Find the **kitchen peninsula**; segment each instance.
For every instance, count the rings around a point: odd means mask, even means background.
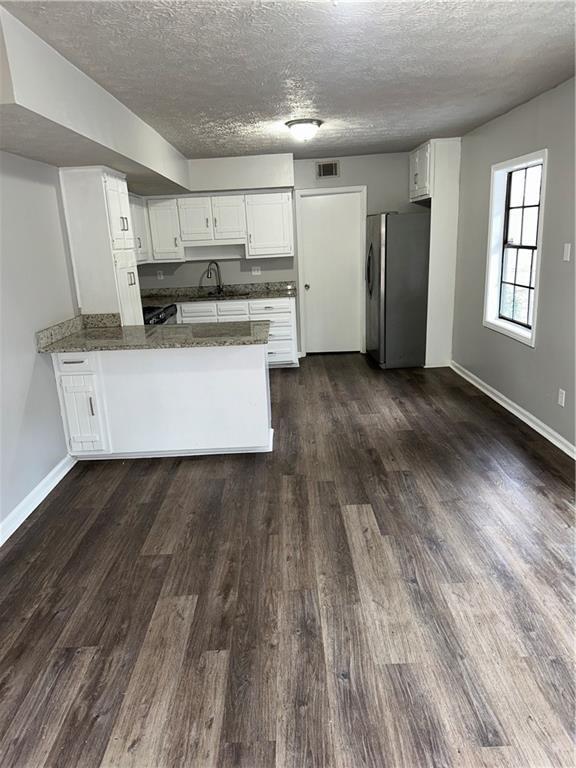
[[[146,457],[264,451],[272,451],[272,437],[267,353],[269,320],[256,321],[148,326],[120,326],[117,314],[79,316],[37,333],[37,351],[52,355],[69,454],[86,458]]]

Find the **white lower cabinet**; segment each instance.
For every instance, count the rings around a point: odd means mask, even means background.
[[[59,394],[69,450],[70,454],[78,454],[107,451],[107,443],[105,427],[105,420],[100,397],[98,393],[97,378],[94,373],[81,373],[57,375]],[[67,361],[71,364],[86,365],[86,361],[80,356],[76,356],[76,360]],[[66,361],[60,365],[66,365]]]
[[[253,345],[164,349],[108,350],[84,353],[64,353],[52,355],[57,382],[63,422],[69,453],[81,459],[168,456],[271,451],[273,439],[266,344]]]
[[[270,330],[267,354],[269,366],[290,367],[298,365],[296,315],[295,298],[277,298],[275,299],[257,299],[242,301],[205,301],[187,302],[178,304],[177,319],[179,323],[240,322],[262,320],[270,320]]]

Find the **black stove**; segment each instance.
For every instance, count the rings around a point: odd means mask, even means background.
[[[144,324],[165,324],[170,318],[175,317],[177,310],[176,304],[171,304],[164,306],[143,306],[143,310]]]

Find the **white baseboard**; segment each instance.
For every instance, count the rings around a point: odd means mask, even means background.
[[[1,547],[16,530],[38,506],[77,462],[76,458],[67,456],[59,462],[37,485],[9,514],[5,520],[0,524],[0,545]]]
[[[450,366],[458,375],[465,379],[513,414],[572,458],[576,458],[576,447],[561,435],[538,419],[532,414],[518,405],[475,375],[454,361],[451,361]]]
[[[268,441],[265,445],[259,446],[241,446],[213,449],[202,449],[167,451],[153,451],[131,452],[116,453],[112,452],[97,452],[89,454],[79,454],[78,458],[84,461],[97,460],[135,459],[193,457],[197,456],[224,455],[252,453],[265,453],[273,451],[274,434],[274,430],[270,427],[268,437]]]

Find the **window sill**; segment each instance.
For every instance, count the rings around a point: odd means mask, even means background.
[[[505,335],[528,346],[533,348],[535,345],[534,332],[534,328],[530,329],[525,329],[512,323],[510,323],[500,319],[488,320],[484,319],[483,324],[484,326],[490,329]]]

